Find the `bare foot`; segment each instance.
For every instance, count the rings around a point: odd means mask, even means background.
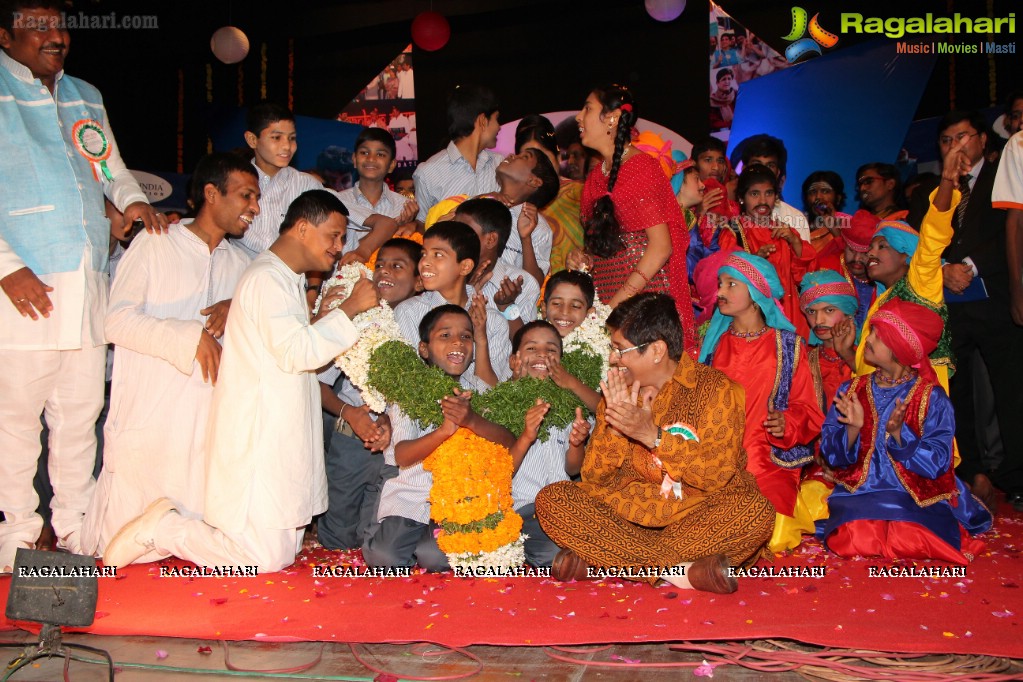
[[[39,537],[36,542],[36,548],[41,550],[52,551],[56,550],[56,536],[51,525],[47,522],[43,527]]]

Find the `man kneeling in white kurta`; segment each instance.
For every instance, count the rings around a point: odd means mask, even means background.
[[[333,193],[313,189],[300,195],[287,210],[279,238],[246,269],[237,287],[228,319],[218,382],[214,390],[206,441],[207,469],[204,520],[191,519],[177,512],[172,501],[163,497],[119,531],[109,543],[103,558],[107,566],[124,566],[151,552],[174,555],[202,566],[256,566],[260,572],[276,572],[291,564],[301,548],[304,526],[327,507],[320,396],[315,372],[357,341],[357,331],[350,319],[378,304],[377,293],[370,279],[360,280],[340,306],[310,320],[305,294],[305,272],[331,270],[343,247],[347,210]],[[329,291],[319,310],[328,311],[331,299],[340,299],[340,292]]]
[[[224,332],[223,312],[251,257],[225,237],[242,235],[259,211],[259,180],[251,164],[235,154],[217,153],[201,159],[193,175],[192,199],[198,211],[195,220],[172,224],[166,237],[140,232],[122,258],[113,284],[105,327],[106,338],[116,346],[109,415],[104,428],[104,465],[84,520],[81,538],[83,553],[102,555],[114,533],[158,499],[168,497],[183,517],[202,518],[205,484],[204,438],[222,348],[215,338]],[[141,558],[150,562],[163,557],[153,552]]]

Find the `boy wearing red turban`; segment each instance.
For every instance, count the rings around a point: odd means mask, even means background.
[[[820,533],[828,549],[842,556],[878,556],[886,558],[934,559],[966,565],[984,545],[982,541],[968,537],[990,529],[992,515],[953,473],[952,452],[955,419],[950,400],[939,384],[928,357],[937,345],[943,326],[941,318],[928,307],[892,298],[873,314],[870,334],[864,342],[864,360],[875,369],[871,374],[861,375],[841,387],[822,429],[821,455],[833,471],[837,484],[829,499],[830,517]]]

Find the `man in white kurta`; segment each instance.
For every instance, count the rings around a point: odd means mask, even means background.
[[[215,379],[201,363],[203,345],[218,343],[204,328],[209,307],[230,298],[250,260],[247,252],[225,236],[240,237],[259,212],[259,182],[253,166],[231,154],[207,155],[192,174],[199,207],[196,219],[173,224],[167,236],[139,234],[121,259],[111,292],[105,327],[108,340],[116,346],[110,409],[105,425],[103,469],[85,517],[82,532],[82,553],[101,555],[116,531],[140,514],[156,499],[167,496],[183,516],[201,519],[204,506],[205,478],[204,443]],[[146,560],[161,558],[153,553]]]
[[[225,345],[207,431],[207,471],[204,522],[177,513],[169,499],[158,500],[144,514],[125,526],[109,544],[103,560],[108,565],[126,565],[151,551],[178,556],[202,566],[256,566],[262,572],[275,572],[291,564],[301,547],[304,526],[327,507],[320,395],[315,372],[357,341],[357,332],[349,318],[378,304],[372,281],[360,282],[340,306],[311,322],[304,292],[305,272],[329,270],[342,251],[347,211],[335,195],[322,189],[304,193],[289,207],[279,240],[252,262],[238,283],[227,323]],[[338,296],[327,291],[323,305]]]

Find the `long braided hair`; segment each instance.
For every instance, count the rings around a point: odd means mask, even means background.
[[[593,94],[602,105],[602,113],[606,114],[625,105],[620,111],[620,117],[614,143],[614,150],[611,167],[608,176],[608,193],[596,200],[593,206],[591,217],[586,225],[584,242],[587,250],[598,257],[608,258],[623,248],[620,225],[615,215],[615,208],[610,194],[616,183],[624,151],[631,140],[632,129],[637,117],[631,92],[624,86],[612,84],[593,89]]]

